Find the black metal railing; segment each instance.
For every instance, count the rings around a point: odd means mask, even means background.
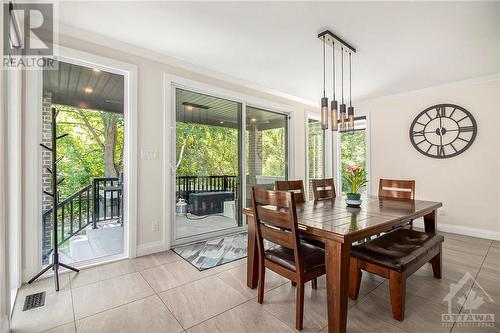
[[[87,227],[92,224],[95,229],[98,223],[111,220],[119,220],[123,226],[122,209],[123,205],[122,198],[122,182],[117,178],[94,178],[92,183],[81,189],[67,198],[59,202],[57,209],[58,219],[59,245],[64,243]],[[43,234],[44,239],[42,244],[47,244],[43,250],[43,257],[47,258],[50,253],[51,235],[51,225],[53,209],[49,209],[42,214]]]
[[[176,176],[176,191],[177,197],[181,197],[187,199],[190,193],[213,192],[227,191],[233,193],[235,198],[237,197],[238,181],[238,176],[222,175],[213,175],[211,176]]]

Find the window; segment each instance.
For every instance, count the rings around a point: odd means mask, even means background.
[[[307,142],[307,154],[308,172],[307,179],[309,198],[312,198],[312,179],[325,178],[325,134],[321,127],[320,121],[318,119],[308,118],[307,131],[308,131]]]
[[[339,184],[342,184],[342,192],[348,192],[347,185],[342,182],[342,174],[348,167],[353,166],[361,167],[367,171],[367,176],[368,178],[367,143],[366,129],[367,125],[366,116],[361,117],[357,117],[355,121],[355,131],[351,133],[339,133],[339,147],[338,147],[340,155],[339,178]],[[361,190],[364,195],[367,190],[367,186]]]

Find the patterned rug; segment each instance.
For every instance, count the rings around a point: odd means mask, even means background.
[[[221,265],[247,257],[247,232],[236,234],[222,237],[175,248],[172,250],[201,271]]]

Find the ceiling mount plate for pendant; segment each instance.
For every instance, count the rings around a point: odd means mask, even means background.
[[[326,30],[318,34],[318,38],[322,40],[323,40],[323,35],[325,38],[325,42],[331,46],[333,46],[334,41],[338,46],[340,44],[349,50],[354,53],[356,53],[356,49],[339,37],[330,31]]]

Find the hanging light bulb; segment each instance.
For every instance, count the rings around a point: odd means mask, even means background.
[[[328,99],[325,92],[326,80],[325,58],[325,38],[323,35],[323,96],[321,100],[321,112],[320,110],[321,118],[321,128],[324,130],[328,129]]]
[[[342,46],[341,48],[341,56],[342,54],[341,63],[342,68],[341,73],[341,85],[342,89],[340,110],[340,116],[341,124],[340,128],[343,132],[346,128],[346,105],[344,102],[344,50]]]
[[[352,69],[351,56],[351,52],[349,52],[349,85],[350,83],[349,92],[349,105],[348,110],[349,126],[349,130],[354,133],[354,108],[352,105]]]
[[[332,47],[332,75],[333,95],[331,103],[331,130],[333,131],[337,131],[338,129],[338,107],[336,99],[336,86],[335,63],[335,42],[333,42]]]

